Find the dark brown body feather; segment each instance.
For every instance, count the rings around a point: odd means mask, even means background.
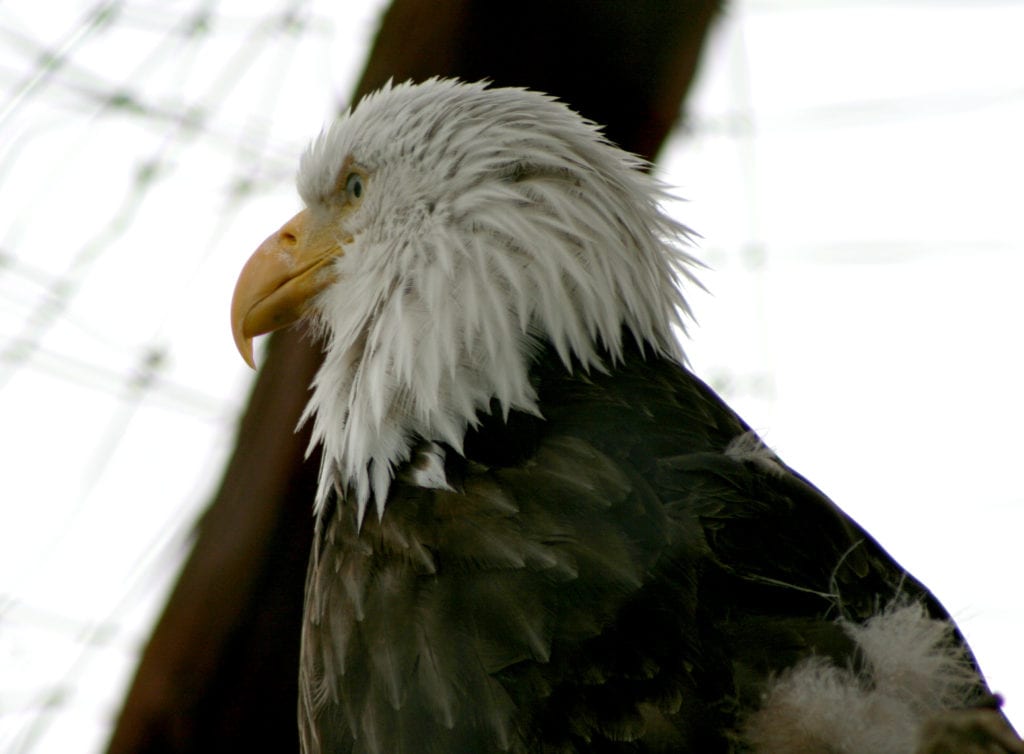
[[[935,615],[944,615],[941,607],[823,494],[782,465],[725,452],[731,441],[750,430],[709,388],[680,366],[633,351],[607,374],[570,374],[552,353],[542,353],[533,369],[545,418],[488,416],[466,439],[464,457],[448,449],[447,470],[451,491],[416,487],[397,475],[382,522],[370,515],[359,532],[351,506],[336,507],[321,520],[308,582],[301,676],[300,724],[307,751],[335,754],[486,754],[490,752],[691,752],[709,754],[743,750],[729,734],[755,705],[768,677],[812,653],[854,663],[850,641],[835,619],[863,619],[898,595],[924,600]]]

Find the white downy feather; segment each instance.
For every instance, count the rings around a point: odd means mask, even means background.
[[[859,673],[848,667],[838,667],[821,658],[808,659],[772,682],[761,708],[748,720],[743,735],[757,754],[810,754],[817,751],[838,754],[908,754],[916,750],[924,726],[940,713],[968,707],[981,691],[981,682],[963,647],[956,642],[951,622],[930,618],[921,604],[892,606],[861,625],[846,623],[844,628],[856,642],[864,665]]]

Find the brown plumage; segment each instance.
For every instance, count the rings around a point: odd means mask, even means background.
[[[853,754],[911,754],[930,720],[990,697],[981,677],[943,608],[830,500],[786,465],[706,386],[686,369],[672,328],[686,308],[677,285],[692,281],[687,230],[660,211],[663,189],[578,115],[538,93],[437,80],[388,88],[368,99],[319,138],[303,160],[298,183],[307,208],[266,241],[243,270],[233,303],[233,333],[245,358],[252,360],[252,337],[304,318],[325,338],[325,357],[307,410],[325,452],[317,501],[316,542],[308,576],[300,678],[300,731],[308,754],[616,754],[838,751]],[[997,711],[976,712],[1003,725]]]

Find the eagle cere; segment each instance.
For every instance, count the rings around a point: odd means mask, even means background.
[[[983,680],[942,606],[825,496],[782,462],[716,395],[685,368],[674,330],[688,311],[679,286],[694,282],[687,230],[661,212],[662,190],[636,159],[607,142],[596,127],[548,96],[527,90],[436,80],[388,87],[366,98],[316,139],[299,165],[298,188],[306,208],[265,241],[240,274],[232,305],[232,327],[239,350],[252,365],[252,338],[303,319],[325,343],[306,413],[324,455],[315,507],[317,534],[308,575],[300,670],[300,731],[306,752],[694,752],[787,751],[914,752],[935,729],[939,748],[970,727],[1008,751],[1024,751],[990,700]]]

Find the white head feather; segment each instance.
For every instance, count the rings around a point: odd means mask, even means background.
[[[604,369],[603,357],[621,358],[623,328],[659,355],[682,359],[672,326],[687,309],[676,285],[694,262],[682,249],[688,230],[662,213],[663,188],[643,171],[644,163],[605,141],[597,127],[552,98],[532,91],[434,79],[418,85],[390,85],[369,96],[320,135],[302,159],[297,182],[302,199],[313,212],[325,211],[343,165],[356,164],[368,174],[363,200],[337,234],[353,238],[336,264],[337,281],[317,297],[315,309],[326,338],[325,360],[313,384],[313,394],[303,418],[314,417],[313,444],[323,443],[324,456],[316,510],[322,511],[332,488],[357,503],[360,522],[372,497],[381,516],[395,467],[408,459],[414,438],[447,443],[459,451],[466,431],[495,398],[503,409],[540,413],[528,371],[539,341],[551,342],[568,369],[574,356],[585,368]]]

